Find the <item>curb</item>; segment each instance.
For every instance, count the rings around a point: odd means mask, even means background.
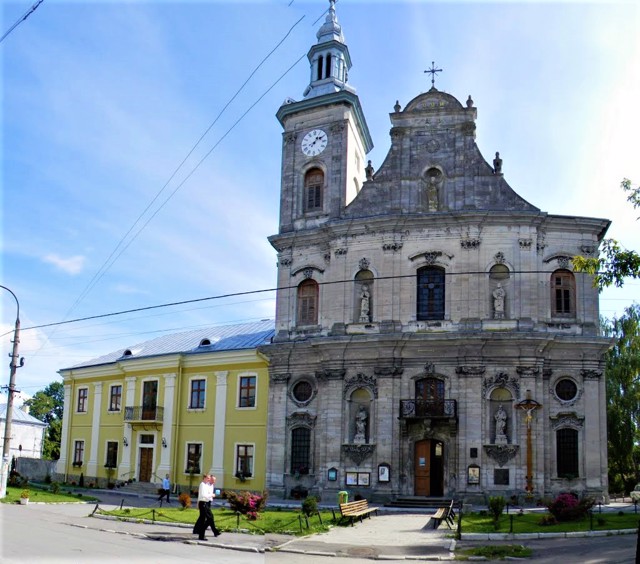
[[[461,540],[473,541],[476,540],[491,540],[495,541],[518,540],[540,540],[556,538],[568,538],[601,537],[622,535],[633,534],[637,534],[637,529],[618,529],[616,530],[588,531],[542,533],[471,533],[461,534]]]

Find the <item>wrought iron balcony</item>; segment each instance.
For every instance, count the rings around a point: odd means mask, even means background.
[[[151,407],[135,406],[125,407],[124,421],[131,422],[147,422],[160,423],[163,421],[164,413],[164,408],[160,406]]]
[[[457,418],[457,400],[434,400],[412,399],[410,400],[400,400],[400,419],[431,419],[435,418],[446,419],[453,419]]]

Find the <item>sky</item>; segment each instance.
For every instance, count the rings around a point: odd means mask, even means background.
[[[26,364],[17,371],[16,389],[29,396],[60,378],[56,371],[167,333],[274,317],[274,292],[262,292],[144,310],[153,306],[274,288],[276,281],[276,255],[266,238],[277,233],[282,129],[274,114],[287,97],[300,100],[310,77],[307,55],[329,5],[327,0],[213,1],[45,1],[0,43],[2,109],[1,282],[18,296],[22,329],[19,352]],[[402,106],[432,86],[426,70],[433,60],[440,69],[435,86],[464,102],[470,94],[478,111],[476,142],[488,163],[499,150],[506,181],[523,198],[548,213],[612,219],[609,235],[628,248],[640,250],[640,225],[619,184],[624,177],[640,183],[640,161],[637,138],[640,127],[640,2],[401,2],[338,0],[335,8],[354,64],[348,77],[359,96],[375,146],[368,157],[377,169],[389,149],[390,114],[397,99]],[[0,385],[7,386],[16,304],[9,292],[0,290],[2,366]],[[640,281],[627,281],[622,289],[606,290],[601,296],[601,315],[612,319],[640,297]],[[2,2],[2,34],[27,12],[34,0]],[[51,326],[45,325],[134,309],[143,311]]]

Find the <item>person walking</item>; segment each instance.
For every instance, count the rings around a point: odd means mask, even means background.
[[[167,503],[171,503],[169,498],[171,485],[170,483],[169,474],[166,474],[165,478],[162,481],[162,486],[160,491],[160,495],[157,501],[162,501],[165,496]]]
[[[216,528],[214,518],[211,509],[211,503],[215,495],[214,487],[216,479],[212,474],[205,474],[199,486],[198,493],[198,502],[199,516],[193,528],[193,533],[199,535],[199,540],[206,540],[205,533],[210,526],[215,537],[220,535],[221,531]]]

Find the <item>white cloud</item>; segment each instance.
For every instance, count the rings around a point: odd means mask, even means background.
[[[56,254],[51,253],[42,258],[45,263],[52,264],[60,270],[68,274],[75,275],[80,274],[83,270],[86,258],[81,255],[77,255],[67,258],[61,257]]]

